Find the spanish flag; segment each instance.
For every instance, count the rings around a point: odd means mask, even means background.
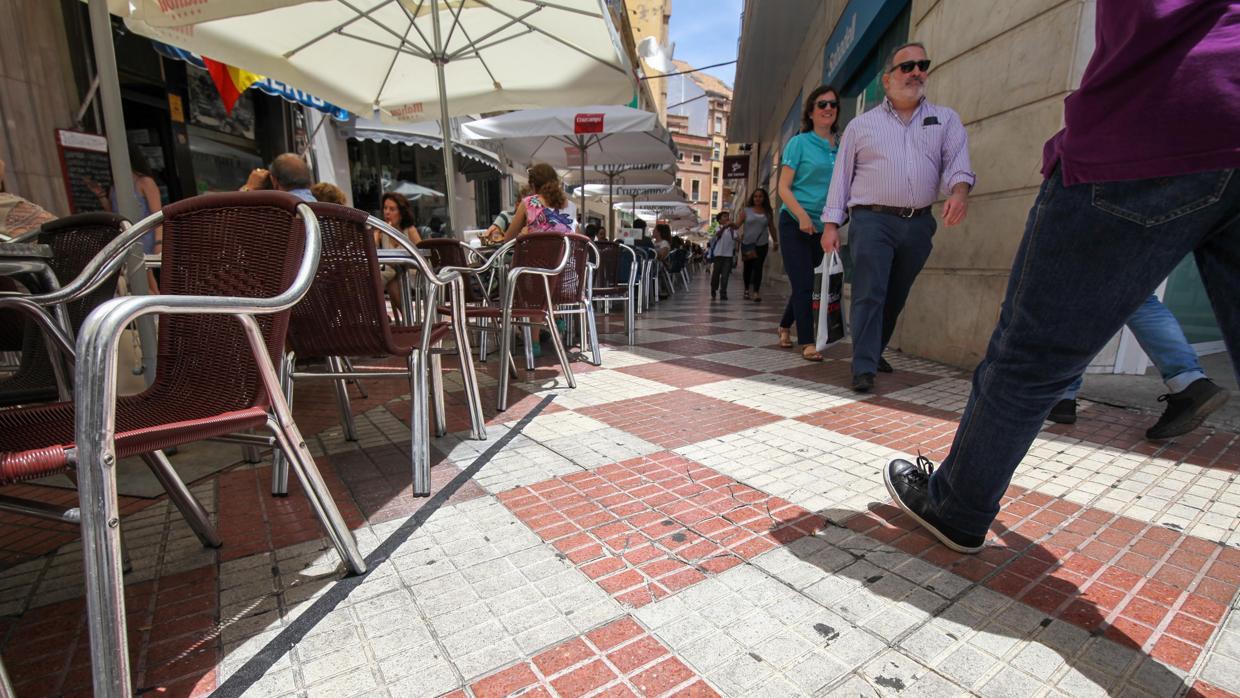
[[[239,98],[253,83],[264,79],[264,77],[214,60],[203,56],[203,61],[212,77],[229,116]]]

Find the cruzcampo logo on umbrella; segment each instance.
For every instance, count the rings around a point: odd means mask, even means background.
[[[201,58],[211,76],[226,109],[226,113],[230,115],[239,97],[253,84],[265,79],[263,76],[205,57]]]

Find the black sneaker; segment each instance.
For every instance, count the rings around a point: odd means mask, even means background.
[[[1187,433],[1200,426],[1206,417],[1224,405],[1230,397],[1227,391],[1206,378],[1202,378],[1195,381],[1182,391],[1174,394],[1164,394],[1157,399],[1167,403],[1164,413],[1154,426],[1147,430],[1146,438],[1152,440],[1167,439]]]
[[[888,374],[893,373],[893,368],[884,358],[880,357],[878,361],[877,368],[877,372],[888,373]]]
[[[888,491],[897,505],[919,524],[926,529],[949,548],[957,552],[971,554],[979,552],[985,545],[985,536],[972,535],[947,527],[929,509],[928,482],[933,469],[931,461],[919,455],[915,464],[903,459],[892,460],[884,470],[884,480]]]
[[[862,373],[853,376],[852,386],[852,390],[863,393],[870,391],[874,387],[875,374],[871,373]]]
[[[1057,402],[1047,417],[1048,420],[1059,424],[1075,424],[1077,420],[1076,408],[1077,410],[1077,403],[1075,399],[1064,399]]]
[[[716,293],[717,292],[713,291],[711,293],[711,299],[714,300],[716,299]]]

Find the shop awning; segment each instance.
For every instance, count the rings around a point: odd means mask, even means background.
[[[348,111],[298,89],[270,78],[265,78],[254,83],[251,87],[259,89],[269,95],[281,97],[290,102],[301,104],[328,114],[338,121],[346,121],[351,117]],[[156,40],[150,39],[152,44],[157,53],[175,60],[181,60],[201,69],[207,69],[202,58],[196,54]]]
[[[759,9],[756,0],[747,0],[745,7],[731,111],[727,136],[730,143],[755,143],[760,141],[764,130],[769,129],[785,105],[780,103],[791,75],[790,68],[803,48],[806,38],[824,6],[833,6],[838,3],[823,3],[819,0],[782,0],[776,3],[763,3]]]
[[[344,137],[377,142],[387,142],[426,147],[441,150],[443,144],[437,121],[400,124],[391,124],[385,123],[376,118],[358,118],[339,125],[339,132]],[[463,143],[453,142],[453,150],[458,156],[486,166],[502,174],[506,174],[506,170],[497,156],[485,150]]]

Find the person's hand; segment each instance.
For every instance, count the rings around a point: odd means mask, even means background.
[[[95,196],[100,199],[104,199],[107,198],[107,194],[101,185],[100,185],[89,176],[83,176],[83,185]]]
[[[268,170],[261,168],[256,168],[250,174],[242,190],[247,190],[254,191],[267,189],[269,185],[269,174]]]
[[[797,216],[798,226],[800,231],[812,235],[814,232],[813,224],[808,214],[803,212]]]
[[[968,205],[968,199],[967,192],[958,190],[952,193],[946,200],[943,206],[942,215],[944,222],[946,226],[954,226],[962,222],[966,217]]]
[[[820,241],[823,251],[828,254],[838,251],[840,246],[838,225],[831,223],[825,223],[823,233]]]

